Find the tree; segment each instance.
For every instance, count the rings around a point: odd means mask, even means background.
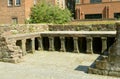
[[[72,15],[70,11],[68,9],[64,9],[64,10],[59,8],[59,7],[51,5],[44,3],[40,4],[38,4],[34,6],[31,10],[31,13],[29,22],[32,23],[48,23],[61,24],[71,21],[71,15]]]

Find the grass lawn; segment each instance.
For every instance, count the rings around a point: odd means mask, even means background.
[[[120,20],[108,20],[110,21],[104,20],[106,21],[74,21],[66,24],[80,25],[90,25],[93,24],[91,25],[96,24],[114,24],[119,21],[120,21]]]

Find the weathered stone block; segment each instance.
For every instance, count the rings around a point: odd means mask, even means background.
[[[113,71],[109,71],[109,75],[112,76],[116,76],[120,77],[120,72]]]
[[[110,47],[108,53],[109,51],[109,53],[108,57],[100,56],[103,58],[98,60],[94,63],[96,63],[94,68],[90,69],[89,72],[95,74],[106,75],[115,76],[119,76],[120,78],[120,60],[119,62],[120,58],[120,22],[116,24],[117,28],[116,27],[117,32],[116,39],[115,43]]]
[[[101,59],[103,61],[108,61],[108,56],[103,56],[102,54]]]
[[[108,65],[107,67],[107,62],[106,61],[102,61],[96,60],[95,64],[97,69],[107,69]]]

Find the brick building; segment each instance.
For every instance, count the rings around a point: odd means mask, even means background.
[[[17,23],[21,23],[19,24],[25,23],[25,21],[28,17],[29,19],[30,7],[32,7],[34,4],[34,0],[0,0],[0,24],[4,24]]]
[[[35,5],[36,4],[38,0],[4,0],[0,0],[0,24],[12,24],[13,23],[24,24],[26,19],[29,19],[30,15],[30,11],[31,7]],[[59,7],[64,9],[65,7],[65,0],[46,0],[47,3],[53,4],[54,5],[58,5]],[[45,0],[43,0],[44,2]],[[42,0],[39,0],[40,1]]]
[[[80,20],[85,19],[108,19],[119,18],[120,16],[120,0],[76,0],[76,5],[75,9],[76,13],[76,19],[82,19]]]

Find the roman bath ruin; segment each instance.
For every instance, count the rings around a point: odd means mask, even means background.
[[[36,25],[15,25],[17,26],[11,25],[1,25],[0,28],[1,31],[0,36],[0,60],[6,62],[18,63],[21,62],[23,57],[29,53],[35,54],[33,53],[37,50],[42,51],[54,51],[71,52],[79,54],[79,53],[90,54],[100,54],[100,57],[93,62],[93,65],[90,66],[88,70],[88,73],[98,74],[103,75],[120,76],[120,72],[119,53],[119,43],[120,23],[118,23],[111,25],[107,24],[87,25]],[[116,29],[117,27],[117,31]]]

